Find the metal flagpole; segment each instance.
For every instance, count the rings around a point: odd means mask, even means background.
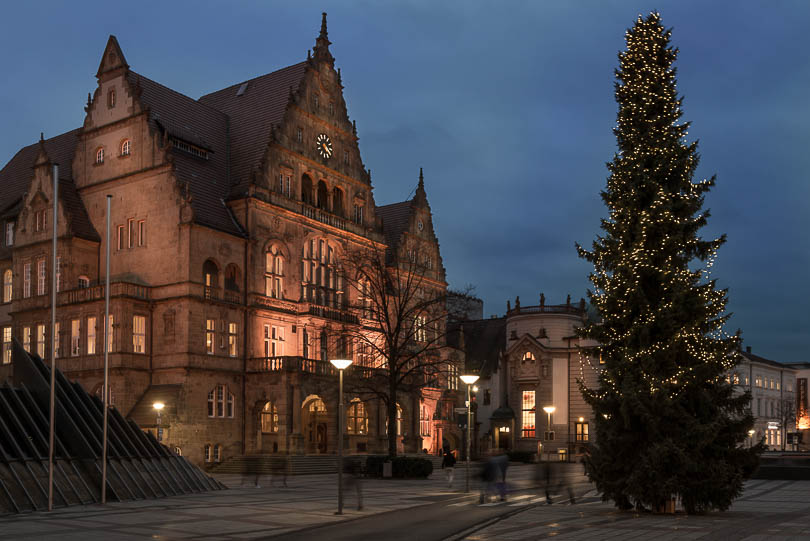
[[[59,337],[55,335],[56,318],[57,278],[57,245],[58,189],[58,164],[53,164],[53,199],[52,254],[52,281],[51,332],[52,336],[51,345],[50,389],[49,448],[48,487],[48,512],[53,510],[53,489],[54,443],[55,397],[55,381],[56,361],[57,341]]]
[[[109,368],[108,359],[109,351],[110,315],[109,311],[110,295],[110,248],[111,220],[110,216],[112,195],[107,195],[106,218],[106,237],[105,241],[106,247],[105,309],[104,328],[104,373],[103,396],[103,438],[102,461],[102,476],[101,499],[102,504],[106,504],[107,456],[108,424],[109,392]]]

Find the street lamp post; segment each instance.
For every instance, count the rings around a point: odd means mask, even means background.
[[[553,406],[547,406],[542,409],[548,414],[547,427],[547,440],[551,440],[551,415],[555,412],[556,408]],[[550,459],[550,450],[549,452],[549,461]]]
[[[338,444],[338,509],[336,514],[343,515],[343,430],[344,418],[343,383],[343,371],[354,362],[350,359],[334,359],[329,362],[339,370],[339,395],[338,418],[339,431]]]
[[[749,438],[749,448],[753,447],[752,446],[753,437],[755,433],[755,431],[754,429],[750,429],[748,432]]]
[[[155,409],[157,417],[157,427],[156,434],[158,442],[162,442],[161,425],[161,412],[164,407],[164,403],[160,402],[155,402],[152,407]]]
[[[467,427],[466,450],[466,473],[465,492],[470,492],[470,463],[471,441],[471,387],[480,377],[476,375],[463,375],[459,377],[467,386]]]

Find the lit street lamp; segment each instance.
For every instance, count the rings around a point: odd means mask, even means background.
[[[339,370],[339,396],[338,419],[339,428],[338,449],[338,511],[335,513],[339,515],[343,514],[343,425],[344,421],[343,386],[343,371],[354,362],[350,359],[334,359],[329,362]]]
[[[161,412],[164,407],[164,403],[160,402],[155,402],[153,405],[154,410],[156,411],[157,419],[157,428],[156,433],[158,442],[162,441],[161,417]]]
[[[753,437],[755,433],[755,431],[754,429],[750,429],[748,432],[749,438],[749,448],[753,447],[752,446]]]
[[[479,379],[479,375],[463,375],[459,377],[467,386],[467,427],[466,450],[466,487],[465,492],[470,492],[470,463],[471,441],[471,386]]]

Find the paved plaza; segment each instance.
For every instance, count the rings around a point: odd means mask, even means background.
[[[475,481],[472,494],[464,494],[464,469],[458,468],[452,489],[448,489],[441,470],[426,480],[366,480],[363,485],[364,509],[358,512],[354,492],[347,490],[344,516],[336,516],[335,475],[290,476],[287,487],[271,486],[269,477],[260,479],[261,488],[253,487],[254,480],[235,475],[219,476],[230,490],[154,500],[57,509],[54,513],[37,513],[0,519],[0,541],[22,539],[73,541],[153,539],[157,540],[318,539],[453,540],[526,540],[550,537],[565,539],[810,539],[810,481],[750,481],[743,495],[728,512],[701,516],[640,514],[620,511],[602,502],[586,482],[573,476],[577,502],[571,506],[567,494],[554,495],[554,505],[546,505],[543,491],[533,485],[533,466],[515,465],[509,469],[511,488],[508,500],[479,503]]]

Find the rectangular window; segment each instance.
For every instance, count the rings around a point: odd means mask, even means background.
[[[577,422],[575,426],[576,441],[581,442],[585,442],[589,441],[589,428],[587,422],[581,422],[583,423]]]
[[[31,263],[24,263],[23,270],[23,297],[28,299],[31,295]]]
[[[266,358],[271,357],[272,350],[270,334],[270,326],[265,324],[263,328],[264,348],[264,357]]]
[[[2,364],[11,364],[12,340],[12,327],[8,326],[2,328]]]
[[[283,356],[283,339],[284,328],[280,327],[272,326],[272,346],[271,351],[273,352],[273,356]]]
[[[144,246],[146,241],[145,236],[145,220],[140,220],[137,222],[138,230],[138,246]]]
[[[122,250],[126,247],[125,234],[125,225],[117,225],[117,249]]]
[[[233,322],[228,324],[228,346],[229,356],[233,357],[237,357],[237,323]]]
[[[38,279],[37,284],[37,295],[44,295],[46,292],[46,268],[45,259],[43,258],[37,260],[37,275]]]
[[[760,375],[756,375],[755,378],[755,386],[758,387],[762,387],[762,378]]]
[[[45,337],[46,337],[44,324],[38,324],[36,327],[36,353],[40,358],[45,359]]]
[[[90,355],[96,354],[96,317],[88,317],[86,325],[86,332],[87,354]]]
[[[128,248],[134,247],[136,242],[136,223],[134,219],[128,219],[128,233],[129,231],[128,240]]]
[[[14,240],[14,222],[8,221],[5,226],[5,242],[6,246],[13,246]]]
[[[107,326],[107,351],[110,352],[114,351],[114,346],[113,348],[114,340],[114,315],[110,313]]]
[[[536,412],[535,391],[531,390],[525,390],[522,394],[522,413],[521,434],[523,438],[532,438],[536,437]]]
[[[135,315],[133,317],[133,353],[145,353],[146,334],[145,323],[145,316]]]
[[[55,323],[53,336],[52,338],[54,347],[54,357],[58,359],[61,355],[60,350],[60,322]]]
[[[23,347],[27,353],[31,353],[31,332],[32,330],[30,326],[23,326]]]
[[[61,256],[57,256],[56,261],[55,269],[56,275],[56,290],[57,292],[61,291]]]
[[[80,356],[80,320],[76,319],[71,320],[71,356]]]
[[[217,417],[224,417],[224,399],[225,389],[224,385],[219,385],[216,390],[217,392]]]
[[[206,353],[212,356],[215,352],[215,319],[206,319]]]

